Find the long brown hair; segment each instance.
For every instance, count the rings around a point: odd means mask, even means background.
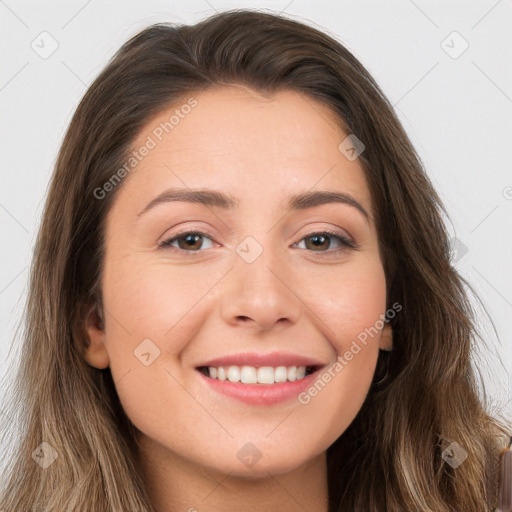
[[[178,26],[167,23],[153,24],[130,39],[119,50],[84,95],[67,130],[53,174],[33,256],[20,364],[5,419],[16,425],[18,440],[11,450],[4,479],[0,508],[10,511],[153,511],[152,505],[136,465],[137,431],[122,410],[109,369],[97,370],[86,363],[82,354],[87,343],[82,325],[90,306],[103,311],[100,283],[105,244],[105,219],[122,183],[98,201],[98,193],[126,161],[138,132],[159,112],[213,85],[240,84],[268,94],[283,89],[296,90],[327,105],[337,114],[341,128],[364,142],[365,150],[360,157],[371,193],[388,289],[388,304],[400,303],[403,309],[392,321],[393,345],[386,379],[371,388],[357,417],[327,452],[330,511],[402,512],[406,510],[481,512],[495,507],[498,453],[510,435],[510,425],[490,416],[478,391],[476,373],[471,362],[474,341],[480,338],[467,292],[472,289],[451,264],[449,237],[441,215],[447,214],[389,101],[364,67],[343,45],[324,33],[299,22],[269,13],[238,9],[217,14],[193,26]],[[59,456],[45,469],[35,463],[33,453],[45,441]],[[442,452],[455,443],[467,452],[467,459],[457,467],[448,464]]]

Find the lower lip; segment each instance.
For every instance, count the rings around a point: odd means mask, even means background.
[[[247,384],[231,382],[227,380],[223,381],[211,378],[196,370],[202,379],[213,389],[218,392],[236,399],[246,404],[255,405],[270,405],[286,401],[295,397],[306,389],[317,379],[319,370],[299,380],[273,384]]]

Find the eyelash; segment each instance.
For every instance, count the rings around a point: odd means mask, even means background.
[[[321,254],[328,253],[336,255],[340,253],[346,252],[351,249],[357,250],[357,245],[352,241],[338,232],[328,229],[310,233],[304,236],[299,242],[307,238],[317,235],[327,235],[331,238],[338,238],[344,247],[336,250],[318,251],[312,251],[312,252]],[[206,233],[199,230],[185,230],[173,235],[173,237],[163,241],[158,244],[159,248],[170,249],[174,249],[186,253],[190,256],[194,256],[198,253],[202,252],[202,250],[196,250],[188,251],[170,246],[172,243],[183,235],[198,235],[212,240],[211,236]]]

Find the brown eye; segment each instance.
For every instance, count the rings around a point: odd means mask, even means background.
[[[334,252],[345,251],[349,249],[355,249],[356,247],[355,243],[340,233],[332,231],[326,230],[327,231],[311,233],[301,240],[310,240],[310,243],[306,242],[306,249],[310,249],[314,252]],[[332,240],[338,240],[338,249],[328,250],[332,244]]]
[[[196,231],[184,231],[186,232],[179,233],[175,236],[164,241],[159,244],[160,247],[170,247],[187,252],[199,252],[200,249],[203,243],[203,237],[211,241],[211,238],[206,234],[202,232]],[[178,247],[173,246],[174,242],[178,242]]]
[[[306,243],[306,247],[309,248],[320,248],[328,249],[330,245],[330,237],[323,234],[317,234],[306,237],[305,240],[310,240],[311,242],[311,247],[309,247],[307,241]]]
[[[342,234],[334,231],[327,230],[320,232],[315,232],[311,233],[302,239],[299,243],[303,241],[308,241],[305,248],[313,252],[322,253],[338,253],[357,248],[356,244],[351,240]],[[159,247],[174,249],[187,253],[200,253],[205,239],[211,242],[212,238],[206,233],[199,231],[185,231],[175,235],[168,239],[159,243]],[[339,247],[332,250],[333,240],[337,241]]]

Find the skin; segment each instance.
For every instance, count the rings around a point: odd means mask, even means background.
[[[371,214],[371,197],[359,159],[351,161],[337,148],[346,137],[333,112],[314,99],[288,89],[267,97],[241,86],[222,86],[192,95],[198,103],[125,179],[107,219],[105,260],[102,277],[105,328],[100,329],[92,312],[86,326],[90,342],[84,358],[95,368],[110,367],[123,408],[141,433],[140,466],[158,511],[246,511],[291,510],[327,511],[326,450],[354,420],[369,390],[380,348],[392,347],[388,325],[368,342],[320,393],[305,405],[293,400],[270,406],[250,406],[211,391],[201,380],[194,366],[214,357],[248,351],[265,353],[280,349],[334,363],[365,328],[372,327],[386,310],[386,283],[375,228],[355,207],[339,203],[324,204],[301,211],[286,212],[284,197],[306,191],[327,190],[349,193]],[[234,211],[183,202],[161,204],[138,218],[138,213],[156,196],[170,187],[209,188],[229,193],[240,202]],[[235,248],[249,235],[261,245],[263,253],[250,264],[238,255]],[[315,246],[310,235],[332,228],[357,243],[358,251],[343,246],[335,237]],[[161,352],[147,367],[133,353],[144,339],[151,339]],[[143,128],[132,147],[139,148],[159,123],[168,120],[178,105],[160,113]],[[183,229],[207,231],[209,237],[200,238],[197,243],[175,240],[172,247],[157,247]],[[249,441],[258,448],[262,459],[249,468],[236,455]]]

